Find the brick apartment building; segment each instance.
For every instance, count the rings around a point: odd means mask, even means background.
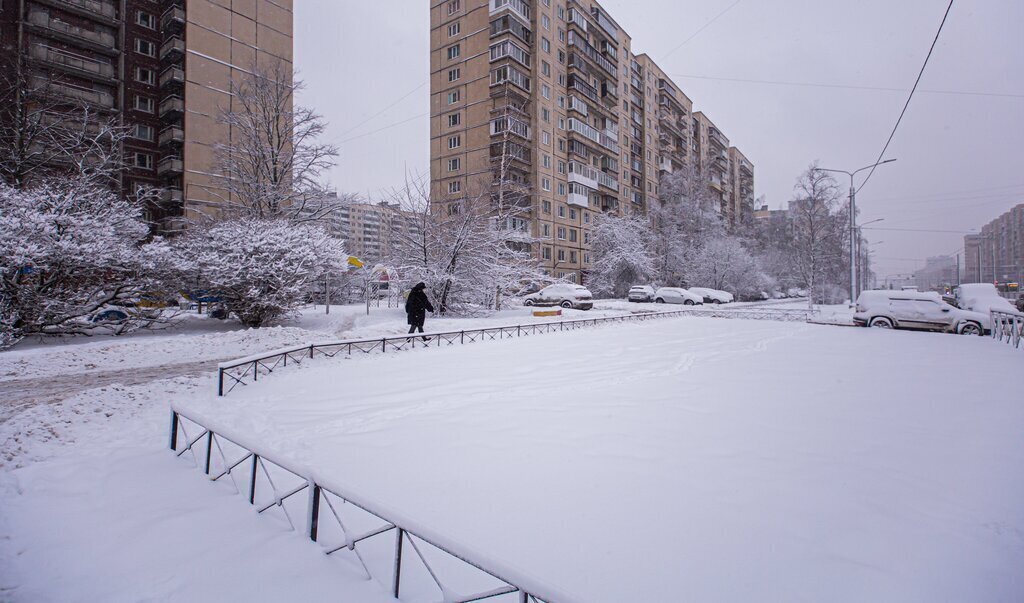
[[[981,228],[981,234],[973,234],[964,236],[965,264],[963,268],[964,282],[1019,283],[1024,282],[1024,204],[1019,204]]]
[[[711,170],[709,186],[719,197],[721,214],[731,224],[751,217],[753,198],[753,165],[703,112],[693,113],[693,103],[648,55],[633,53],[631,38],[599,3],[586,0],[444,0],[431,3],[431,195],[438,208],[471,195],[491,194],[499,171],[501,187],[512,180],[529,193],[523,204],[530,210],[521,228],[540,241],[533,249],[551,275],[580,282],[591,264],[589,237],[595,215],[645,213],[658,194],[659,177],[696,160]]]
[[[85,103],[98,115],[117,116],[133,130],[123,152],[133,167],[125,174],[123,186],[127,192],[142,183],[166,189],[158,203],[147,209],[147,217],[162,231],[180,230],[186,217],[211,211],[226,195],[217,187],[213,145],[230,140],[230,132],[217,121],[220,111],[231,107],[231,80],[241,78],[251,65],[272,59],[292,63],[293,0],[0,0],[0,47],[5,56],[1,69],[20,71],[24,79],[7,72],[7,81],[26,81],[68,101],[68,108]]]

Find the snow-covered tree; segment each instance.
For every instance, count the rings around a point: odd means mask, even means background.
[[[722,237],[711,240],[699,250],[688,270],[688,283],[693,286],[700,286],[729,291],[739,294],[755,294],[765,289],[770,284],[770,280],[762,270],[755,258],[747,251],[738,239],[731,237]]]
[[[409,182],[396,196],[396,200],[409,217],[413,228],[398,229],[392,234],[393,250],[388,262],[397,272],[403,288],[421,281],[426,283],[438,313],[463,313],[495,308],[501,296],[516,295],[532,285],[545,279],[531,251],[533,240],[529,232],[524,206],[507,196],[501,206],[490,191],[458,199],[432,202],[425,179],[419,178]]]
[[[685,283],[686,271],[700,250],[708,241],[724,236],[725,227],[720,214],[716,208],[719,202],[710,189],[710,173],[706,168],[690,163],[663,178],[660,185],[658,198],[650,204],[650,218],[653,232],[652,251],[655,262],[655,278],[660,285],[675,286]]]
[[[653,236],[650,222],[646,216],[638,215],[616,216],[608,214],[597,217],[591,235],[591,244],[592,262],[588,287],[597,294],[623,297],[632,285],[648,283],[655,271],[656,264],[652,253]]]
[[[841,282],[838,276],[842,269],[844,235],[842,215],[836,216],[840,191],[834,179],[814,162],[799,178],[794,188],[796,198],[791,202],[789,211],[792,224],[791,260],[793,272],[810,291],[809,304],[820,298],[820,292],[826,286],[835,286]]]
[[[333,166],[338,153],[337,148],[319,141],[326,128],[324,119],[312,109],[295,105],[295,93],[302,88],[302,83],[294,79],[291,66],[280,60],[268,64],[253,65],[241,80],[232,82],[232,109],[222,111],[219,121],[231,129],[231,141],[216,145],[216,154],[220,173],[218,183],[222,190],[210,191],[221,198],[220,206],[232,214],[261,219],[287,218],[297,222],[318,220],[336,208],[327,202],[332,198],[320,181],[321,173]]]
[[[316,223],[296,223],[284,218],[268,219],[246,216],[214,223],[194,226],[175,243],[180,254],[195,267],[189,278],[189,286],[220,298],[226,310],[235,315],[246,326],[259,327],[293,315],[304,301],[306,295],[328,271],[344,264],[348,260],[341,243]]]
[[[165,321],[166,314],[136,308],[134,302],[147,296],[169,297],[164,285],[182,268],[163,239],[146,240],[150,230],[142,219],[140,205],[123,199],[102,181],[82,175],[71,175],[60,179],[44,180],[22,190],[0,182],[0,313],[3,317],[0,337],[8,346],[27,335],[92,334],[99,332],[123,333]],[[103,311],[121,307],[127,319],[100,320]]]

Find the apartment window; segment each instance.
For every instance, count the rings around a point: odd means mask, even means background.
[[[584,231],[584,241],[582,241],[586,244],[590,244],[590,232],[588,231]]]
[[[449,106],[456,103],[460,100],[460,91],[453,91],[448,93],[447,97]]]
[[[565,255],[565,250],[561,249],[559,249],[557,255],[558,261],[563,262],[564,262],[566,258]],[[564,272],[560,272],[559,275],[560,278],[564,278],[565,274]]]
[[[549,77],[551,72],[550,68],[550,64],[546,61],[542,61],[542,74]]]
[[[152,126],[141,124],[135,124],[133,131],[133,137],[137,139],[148,141],[152,142],[155,138],[155,130]]]
[[[153,158],[152,154],[136,152],[134,155],[134,162],[136,167],[143,169],[153,169]]]
[[[448,71],[448,81],[451,82],[457,81],[460,77],[460,68],[453,68]]]
[[[550,224],[546,223],[542,225],[542,236],[546,238],[550,238],[551,234]]]
[[[456,135],[448,138],[448,149],[455,149],[461,146],[461,135]]]
[[[589,264],[591,263],[590,254],[586,252],[583,255],[583,263],[585,264]]]
[[[551,139],[550,132],[546,131],[542,131],[542,143],[545,145],[550,146],[551,142]]]
[[[542,205],[542,212],[546,214],[550,214],[551,212],[551,201],[547,200],[542,200],[541,207]]]
[[[565,42],[566,40],[566,31],[560,28],[558,30],[558,37],[561,42]]]
[[[546,38],[542,37],[542,41],[541,46],[543,51],[547,53],[550,53],[551,48],[550,41]]]
[[[461,190],[461,181],[453,181],[448,183],[448,193],[451,194],[459,193]]]
[[[550,169],[551,165],[551,159],[550,155],[544,154],[542,157],[542,163],[544,168]]]
[[[152,57],[156,57],[156,45],[149,41],[139,38],[135,38],[135,51],[146,56]]]
[[[564,197],[566,194],[566,187],[564,183],[558,183],[558,193],[559,195]]]
[[[460,125],[461,121],[461,114],[459,113],[448,114],[448,127],[454,127]]]
[[[560,240],[566,240],[566,228],[559,226],[557,229],[557,238]],[[561,257],[561,253],[559,259],[564,260],[564,257]]]
[[[563,161],[559,161],[558,164],[558,173],[561,174],[566,174],[566,163]]]
[[[461,27],[460,22],[456,21],[448,26],[448,37],[454,37],[458,35],[461,31]]]
[[[155,106],[155,102],[152,98],[141,96],[134,96],[134,109],[137,110],[153,114]]]
[[[557,15],[559,19],[564,20],[565,20],[565,10],[563,6],[558,6],[557,9]]]
[[[135,67],[135,81],[150,85],[154,85],[156,82],[156,75],[154,70],[139,67]]]
[[[546,30],[550,30],[550,21],[549,17],[545,14],[546,15],[542,15],[542,27]]]
[[[461,45],[457,44],[452,46],[447,49],[447,54],[448,60],[452,60],[460,56],[460,46]]]
[[[575,229],[569,229],[569,241],[572,242],[577,242],[578,238],[578,231]]]
[[[587,212],[583,212],[583,220],[585,224],[589,224],[590,222],[590,214]]]
[[[541,90],[543,98],[550,100],[551,96],[551,91],[550,87],[546,84],[542,84],[542,86]]]
[[[546,108],[542,108],[542,120],[545,122],[550,123],[550,110]]]
[[[570,250],[570,255],[569,253],[570,259],[570,263],[576,263],[578,258],[577,253],[576,251]]]
[[[566,217],[565,206],[561,205],[558,208],[558,215],[561,219]]]
[[[461,162],[460,158],[453,158],[448,160],[448,172],[455,172],[459,170],[461,166]]]
[[[551,260],[551,248],[546,246],[542,248],[542,258],[545,260]]]
[[[575,220],[577,217],[577,213],[575,209],[571,208],[569,210],[569,216],[571,220]]]
[[[156,29],[156,16],[143,11],[138,11],[136,14],[136,24],[149,29],[154,30]]]
[[[459,11],[461,7],[460,4],[460,0],[452,0],[447,4],[448,11],[448,15],[452,15]]]
[[[545,177],[546,178],[542,178],[542,190],[549,192],[551,191],[551,183],[550,179]]]

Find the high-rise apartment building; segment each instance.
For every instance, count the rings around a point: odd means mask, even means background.
[[[366,263],[376,263],[385,260],[395,251],[396,237],[405,235],[414,236],[422,232],[416,214],[403,210],[398,203],[379,202],[374,203],[350,199],[341,200],[336,193],[330,193],[324,201],[326,204],[337,208],[321,219],[332,235],[344,242],[346,252]]]
[[[134,190],[139,183],[166,189],[158,204],[147,209],[148,217],[163,231],[180,229],[186,216],[208,212],[227,197],[217,186],[214,145],[230,141],[231,132],[217,120],[220,112],[231,109],[230,87],[255,64],[276,60],[292,64],[292,0],[13,0],[0,0],[0,45],[8,59],[3,65],[5,79],[47,89],[52,96],[68,100],[68,109],[85,104],[97,115],[119,117],[133,132],[123,151],[132,168],[125,174],[124,190]]]
[[[644,213],[658,193],[660,177],[690,161],[705,161],[715,166],[717,177],[708,184],[719,193],[721,211],[727,215],[735,205],[729,163],[729,142],[701,113],[693,114],[691,101],[647,55],[634,55],[631,38],[597,1],[584,0],[444,0],[431,5],[431,197],[437,212],[470,196],[496,196],[506,204],[510,188],[529,213],[515,226],[537,239],[534,251],[551,275],[579,282],[591,266],[590,235],[595,215]],[[753,172],[750,166],[748,182],[752,200]],[[703,145],[696,140],[703,122]]]
[[[965,282],[987,282],[1001,284],[1011,282],[1024,283],[1024,204],[1019,204],[981,228],[981,234],[973,234],[964,236],[965,264],[963,268]]]

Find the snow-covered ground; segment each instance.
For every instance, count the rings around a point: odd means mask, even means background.
[[[289,460],[309,466],[451,538],[589,601],[752,600],[1019,601],[1024,595],[1024,482],[1017,477],[1023,464],[1024,405],[1015,394],[1024,386],[1020,352],[980,337],[686,317],[463,347],[307,363],[216,400],[210,373],[70,391],[61,399],[25,407],[0,424],[0,601],[251,600],[389,601],[384,588],[344,563],[325,557],[304,538],[253,512],[244,498],[214,484],[165,449],[171,400],[260,441]],[[404,333],[400,311],[374,310],[365,322],[350,308],[262,332],[198,328],[175,335],[28,347],[0,354],[0,367],[14,363],[38,378],[62,377],[46,365],[68,361],[72,380],[86,380],[98,370],[85,366],[88,346],[106,350],[110,363],[159,367],[161,355],[184,349],[214,360],[312,340]],[[471,323],[510,324],[527,318],[524,310]],[[430,330],[473,328],[466,324],[427,320]],[[641,306],[615,301],[598,312],[624,312]],[[250,344],[217,343],[236,336]]]

